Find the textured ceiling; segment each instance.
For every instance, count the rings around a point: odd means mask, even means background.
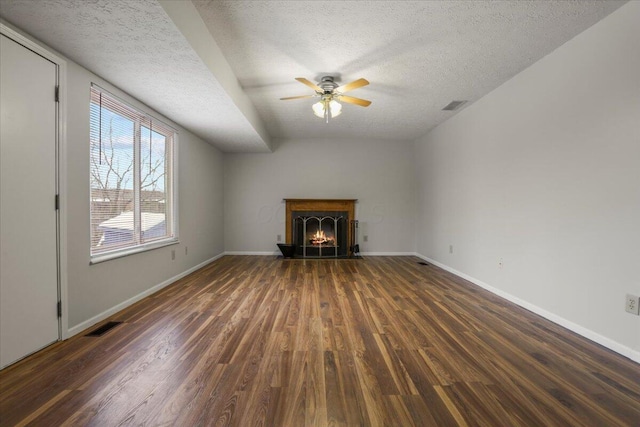
[[[193,1],[241,83],[254,103],[273,137],[356,137],[413,140],[456,113],[440,111],[452,100],[470,100],[467,106],[607,15],[624,3],[609,1],[532,1],[341,1]],[[372,84],[349,94],[371,100],[373,104],[367,108],[345,104],[342,115],[328,125],[312,115],[310,106],[315,100],[278,101],[280,97],[308,94],[310,90],[293,79],[302,76],[315,81],[324,73],[341,76],[343,84],[364,76]]]
[[[225,151],[269,151],[268,141],[261,137],[173,23],[159,3],[154,0],[0,0],[0,16],[141,101]]]
[[[314,137],[367,138],[414,140],[456,113],[440,111],[452,100],[470,100],[467,106],[621,6],[625,1],[419,1],[303,1],[107,0],[0,0],[1,16],[225,151],[269,151],[269,138]],[[342,115],[326,124],[311,113],[312,100],[279,101],[280,97],[311,94],[311,90],[293,79],[300,76],[316,81],[324,74],[335,75],[343,84],[364,76],[372,83],[349,94],[373,101],[369,108],[345,104]]]

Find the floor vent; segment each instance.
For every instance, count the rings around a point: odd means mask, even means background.
[[[84,336],[91,337],[97,337],[101,336],[115,327],[119,325],[124,322],[107,322],[107,323],[101,326],[89,333]]]
[[[429,264],[425,262],[418,262],[418,264],[426,266],[430,265]]]

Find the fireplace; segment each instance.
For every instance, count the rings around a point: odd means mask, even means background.
[[[309,257],[343,257],[347,255],[348,244],[347,240],[348,224],[347,220],[348,212],[330,211],[320,211],[316,212],[306,211],[292,211],[293,231],[292,241],[296,248],[295,252],[296,256]]]
[[[343,200],[327,199],[286,199],[286,243],[295,246],[295,256],[307,258],[345,257],[353,255],[354,234],[353,228],[356,199]]]

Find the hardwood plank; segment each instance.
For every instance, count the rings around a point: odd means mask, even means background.
[[[125,322],[98,339],[78,335],[0,371],[0,426],[31,425],[195,425],[352,426],[394,425],[413,426],[483,425],[534,426],[636,426],[640,417],[640,367],[633,362],[436,267],[419,265],[416,257],[377,257],[354,260],[285,260],[274,257],[226,256],[105,320]]]
[[[42,414],[47,411],[54,405],[71,392],[71,390],[64,390],[58,394],[42,405],[35,411],[33,412],[16,424],[16,427],[21,427],[27,425],[37,418]]]
[[[397,389],[400,395],[411,395],[418,394],[417,390],[406,370],[404,366],[388,343],[385,336],[380,334],[373,334],[377,346],[379,350]]]
[[[438,385],[433,387],[442,401],[443,401],[452,417],[454,418],[458,426],[465,427],[469,425],[466,420],[460,412],[460,408],[450,398],[447,392],[443,387]],[[451,387],[449,386],[443,386],[446,387]]]
[[[339,374],[340,368],[339,361],[336,360],[336,354],[332,351],[324,351],[324,366],[325,368],[324,377],[326,391],[327,425],[342,426],[346,425],[346,414],[350,409],[344,399],[344,384],[342,384]]]

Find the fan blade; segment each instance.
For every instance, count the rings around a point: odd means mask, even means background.
[[[350,83],[337,87],[334,91],[335,92],[343,93],[368,85],[369,83],[366,79],[362,78],[359,79],[354,81]]]
[[[290,97],[280,98],[280,100],[292,100],[297,99],[312,98],[316,96],[314,95],[305,95],[301,96],[296,96]]]
[[[342,95],[341,94],[338,98],[339,101],[341,101],[365,107],[369,106],[371,103],[371,101],[366,100],[354,97]]]
[[[318,86],[305,78],[301,77],[297,78],[294,79],[310,87],[315,91],[319,92],[323,92],[323,90]]]

